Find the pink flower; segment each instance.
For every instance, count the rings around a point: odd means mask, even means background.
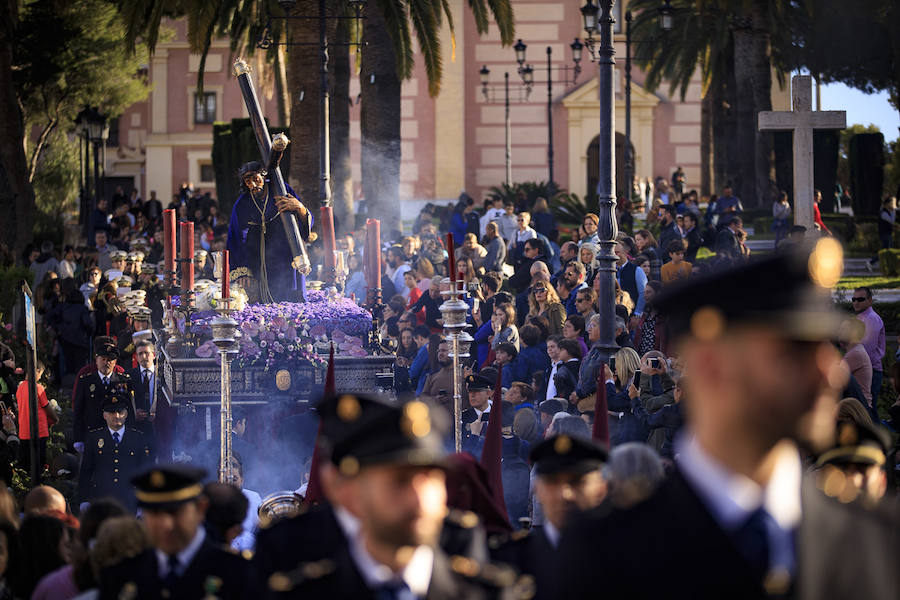
[[[7,331],[12,331],[13,327],[14,326],[10,323],[8,323],[4,325],[4,326]]]

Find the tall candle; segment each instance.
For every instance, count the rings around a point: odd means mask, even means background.
[[[167,285],[174,285],[175,281],[174,277],[175,267],[176,241],[176,211],[173,209],[164,209],[163,214],[164,238],[164,283]]]
[[[194,264],[193,260],[194,250],[194,226],[193,222],[181,222],[181,253],[180,257],[182,262],[181,282],[182,296],[182,303],[185,303],[187,296],[186,291],[193,290],[194,284]]]
[[[452,233],[447,233],[447,241],[448,263],[449,267],[448,271],[448,275],[451,281],[455,284],[457,275],[454,242]]]
[[[321,224],[321,228],[324,256],[324,264],[325,270],[323,279],[328,283],[334,283],[335,255],[336,246],[334,226],[333,211],[331,206],[324,206],[320,208]]]
[[[229,257],[229,252],[227,249],[221,252],[222,260],[221,276],[222,278],[221,282],[222,290],[222,298],[225,299],[230,298],[230,280]]]
[[[368,219],[366,226],[367,230],[366,245],[366,255],[365,260],[367,267],[366,271],[368,287],[371,289],[380,288],[381,284],[381,255],[380,232],[380,221],[376,219]]]

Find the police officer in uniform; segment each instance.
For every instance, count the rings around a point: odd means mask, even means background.
[[[202,526],[209,502],[203,494],[204,470],[180,465],[162,465],[153,468],[132,479],[138,503],[142,510],[142,516],[152,548],[103,571],[100,578],[100,598],[110,600],[122,598],[140,599],[185,599],[218,598],[222,600],[251,598],[249,583],[249,563],[239,555],[211,542]]]
[[[833,439],[835,402],[848,377],[831,341],[840,327],[830,292],[842,274],[842,250],[834,238],[822,238],[812,247],[771,257],[670,286],[654,300],[660,313],[666,315],[690,384],[685,430],[676,440],[676,469],[647,500],[606,515],[594,510],[565,528],[560,545],[563,584],[558,596],[571,600],[598,597],[641,599],[674,598],[698,599],[790,597],[801,599],[900,599],[900,571],[896,568],[900,539],[896,516],[869,510],[859,504],[828,497],[815,486],[815,477],[805,472],[798,447],[823,448]]]
[[[271,573],[263,582],[270,592],[294,598],[497,598],[504,589],[515,585],[516,577],[512,570],[462,556],[449,556],[438,544],[447,512],[444,468],[446,458],[441,439],[441,414],[423,402],[415,401],[405,404],[393,404],[373,398],[345,394],[326,399],[318,408],[322,421],[322,445],[328,449],[331,462],[342,479],[340,493],[353,519],[342,543],[334,544],[332,539],[321,541],[336,547],[332,554]],[[262,535],[259,544],[267,545]]]
[[[85,503],[101,497],[114,497],[133,511],[136,507],[134,491],[130,480],[153,462],[152,447],[144,433],[126,425],[126,419],[131,403],[131,394],[126,391],[110,390],[103,403],[102,412],[106,426],[89,431],[85,439],[85,450],[79,477],[79,501]]]
[[[520,573],[534,578],[536,598],[555,598],[557,591],[559,566],[556,560],[561,531],[567,520],[575,511],[591,509],[600,505],[606,496],[607,486],[601,470],[607,459],[607,449],[592,442],[562,434],[548,438],[534,447],[529,456],[537,475],[535,493],[542,505],[544,514],[543,525],[526,532],[517,532],[491,552],[492,559],[515,566]],[[494,547],[498,540],[492,540]]]
[[[115,344],[111,338],[105,337],[95,339],[95,362],[96,370],[83,370],[79,373],[73,398],[73,437],[75,448],[81,452],[87,431],[102,428],[105,424],[103,417],[102,404],[108,392],[115,388],[130,389],[130,378],[122,369],[117,367],[118,352]],[[133,426],[134,422],[133,407],[129,407],[127,423]]]

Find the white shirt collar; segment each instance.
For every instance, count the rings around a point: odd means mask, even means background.
[[[120,442],[124,439],[125,428],[124,424],[120,429],[116,430],[110,429],[108,428],[111,436],[112,438],[113,434],[118,433]]]
[[[390,568],[376,561],[367,551],[361,536],[358,535],[350,540],[349,547],[350,553],[365,582],[370,589],[376,589],[398,578],[408,586],[411,593],[415,598],[424,598],[427,593],[434,565],[434,551],[430,546],[420,545],[414,551],[411,559],[404,569],[395,575]]]
[[[198,529],[192,541],[180,552],[176,555],[178,560],[178,574],[183,575],[205,540],[206,534],[202,524]],[[160,577],[165,577],[168,573],[169,568],[168,563],[168,555],[158,549],[155,550],[158,562]]]
[[[360,523],[359,519],[344,508],[336,505],[332,505],[333,512],[338,523],[345,536],[348,540],[356,538],[360,528]]]
[[[771,478],[766,486],[762,487],[744,475],[733,473],[703,450],[695,439],[688,440],[683,436],[676,441],[676,453],[680,454],[679,467],[713,514],[714,518],[728,531],[739,527],[750,514],[759,508],[764,508],[784,531],[790,531],[799,525],[801,514],[802,463],[797,452],[793,450],[780,452],[776,459]]]
[[[560,536],[560,532],[550,521],[545,518],[542,526],[543,526],[544,533],[551,545],[554,549],[558,547]]]

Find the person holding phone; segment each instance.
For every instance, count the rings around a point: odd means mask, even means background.
[[[47,464],[47,445],[49,438],[49,429],[60,421],[54,407],[48,399],[45,389],[40,383],[36,383],[38,402],[38,432],[39,466]],[[19,439],[25,441],[31,440],[30,414],[28,384],[28,379],[20,383],[16,392],[17,405],[19,416]],[[38,360],[35,364],[35,378],[36,382],[42,378],[45,368],[42,361]],[[30,467],[30,452],[20,452],[20,462],[27,472]],[[5,409],[3,416],[5,426],[9,409]]]

